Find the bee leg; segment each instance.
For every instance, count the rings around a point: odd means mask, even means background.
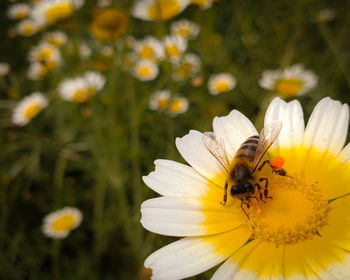
[[[241,200],[241,208],[247,217],[249,221],[250,220],[249,216],[244,209],[243,206],[244,202],[247,206],[248,209],[249,207],[249,205],[246,201],[245,203],[242,197]]]
[[[265,181],[264,195],[266,199],[267,198],[272,199],[272,197],[270,196],[268,196],[268,178],[260,178],[259,180],[260,182]]]
[[[264,202],[266,205],[266,201],[264,199],[263,201],[263,196],[262,189],[260,185],[261,184],[256,183],[255,186],[257,187],[259,194],[260,200]]]
[[[265,160],[265,162],[264,160],[260,166],[259,165],[258,171],[262,171],[261,170],[267,162],[268,164],[269,162],[269,160]]]
[[[227,192],[228,184],[226,181],[224,191],[223,201],[219,202],[224,206],[225,206],[227,202]]]

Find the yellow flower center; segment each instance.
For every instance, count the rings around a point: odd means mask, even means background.
[[[64,215],[55,220],[52,224],[52,229],[56,231],[68,231],[72,229],[73,229],[76,224],[76,218],[71,215]]]
[[[40,111],[41,107],[37,104],[33,104],[29,105],[26,109],[25,108],[24,115],[26,119],[31,119],[37,115]]]
[[[179,57],[180,53],[178,47],[174,44],[170,44],[165,47],[166,54],[170,57]]]
[[[287,79],[285,80],[281,80],[277,82],[275,86],[275,90],[281,95],[285,97],[293,96],[298,94],[302,88],[303,84],[303,82],[299,79]]]
[[[24,25],[22,27],[20,31],[21,34],[26,36],[30,36],[34,34],[36,30],[36,26],[35,28],[34,24],[28,22]]]
[[[184,104],[182,100],[174,100],[170,105],[169,110],[173,113],[178,113],[182,111],[184,106]]]
[[[27,17],[28,15],[28,11],[26,10],[20,10],[16,13],[15,18],[18,19],[23,19]]]
[[[91,98],[92,97],[96,94],[96,90],[94,88],[88,87],[83,89],[77,90],[74,94],[73,99],[75,102],[82,103],[89,101]]]
[[[190,33],[191,33],[189,28],[187,27],[183,27],[179,28],[176,32],[176,34],[182,37],[186,37],[185,38],[189,37]]]
[[[190,76],[190,75],[192,71],[192,64],[188,63],[184,63],[177,69],[177,73],[179,77],[184,79],[185,78],[189,76]]]
[[[155,3],[151,5],[148,10],[148,14],[150,19],[157,20],[167,20],[173,17],[179,13],[181,9],[181,8],[180,4],[178,0],[159,0],[153,2]]]
[[[265,202],[254,199],[249,203],[249,208],[243,206],[249,217],[248,223],[251,231],[251,239],[261,239],[265,241],[271,242],[277,246],[284,244],[291,244],[307,240],[312,239],[314,235],[319,234],[320,228],[326,224],[329,210],[328,201],[323,198],[316,182],[312,185],[306,184],[302,179],[286,177],[285,176],[273,175],[269,180],[269,195],[273,198],[264,198]]]
[[[55,5],[53,5],[46,10],[46,19],[49,24],[51,24],[55,22],[60,19],[62,19],[68,17],[73,14],[74,10],[73,6],[68,2],[69,3],[59,3]]]
[[[153,48],[150,46],[145,45],[139,53],[140,58],[146,59],[149,58],[153,58],[154,54]]]
[[[218,81],[215,85],[215,90],[220,93],[223,92],[230,90],[228,89],[230,88],[228,83],[226,82],[228,81],[225,81],[221,80],[223,81]]]
[[[158,101],[158,106],[159,110],[164,110],[168,105],[168,99],[162,98],[161,97]]]
[[[139,67],[137,71],[138,75],[143,78],[146,78],[151,76],[152,75],[152,71],[149,67],[143,66],[141,67]]]

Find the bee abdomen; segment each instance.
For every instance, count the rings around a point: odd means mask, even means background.
[[[237,152],[235,156],[238,157],[242,158],[243,157],[250,159],[248,160],[253,160],[258,144],[258,142],[259,136],[251,136],[244,142],[241,145]]]

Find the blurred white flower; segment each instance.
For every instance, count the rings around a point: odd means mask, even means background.
[[[282,70],[267,70],[263,71],[261,79],[259,81],[259,85],[263,88],[273,91],[277,93],[282,97],[289,97],[294,96],[301,95],[314,88],[318,84],[318,79],[314,72],[310,70],[305,70],[302,64],[297,64]]]
[[[162,42],[153,37],[149,36],[142,40],[138,41],[135,42],[134,46],[134,50],[141,60],[142,59],[150,59],[154,61],[154,62],[158,62],[163,59],[165,54],[164,51],[164,47],[162,43]]]
[[[4,62],[0,62],[0,77],[2,77],[8,74],[10,70],[10,66],[9,64]]]
[[[181,12],[190,4],[190,0],[138,0],[134,6],[132,10],[132,15],[137,18],[154,21],[161,20],[166,20],[170,19],[175,16]]]
[[[30,12],[30,6],[24,3],[18,3],[18,4],[11,5],[7,11],[7,14],[10,19],[14,19],[16,20],[23,19],[27,18]]]
[[[188,78],[192,78],[193,77],[199,72],[201,64],[200,58],[196,54],[190,53],[186,53],[183,57],[179,62],[174,64],[174,71],[172,75],[173,79],[178,81],[179,80],[184,80]]]
[[[213,95],[218,95],[219,93],[226,92],[231,90],[235,87],[236,83],[235,79],[231,74],[227,73],[219,73],[221,74],[212,75],[208,81],[208,86],[209,92]]]
[[[182,38],[183,37],[177,36],[172,36],[166,36],[164,39],[164,44],[166,57],[172,62],[177,62],[185,51],[187,47],[187,41]]]
[[[162,111],[163,111],[168,108],[171,95],[171,94],[170,90],[166,89],[164,90],[160,90],[153,93],[150,98],[149,103],[149,108],[152,110],[157,111],[155,110]]]
[[[38,92],[35,92],[30,95],[25,97],[20,101],[18,103],[15,107],[13,111],[12,120],[13,124],[20,126],[24,126],[25,125],[33,118],[44,108],[48,105],[48,101],[42,94]]]
[[[179,36],[186,40],[191,39],[193,39],[198,36],[200,29],[199,25],[186,19],[183,19],[172,23],[171,26],[171,33],[176,36]]]
[[[67,237],[71,231],[79,226],[82,220],[82,214],[80,210],[76,208],[70,207],[64,207],[64,208],[51,213],[44,217],[43,222],[42,230],[45,235],[52,238],[58,239],[62,239]]]
[[[159,72],[159,68],[157,64],[150,60],[143,59],[136,62],[132,70],[132,72],[133,76],[142,81],[147,81],[152,80],[156,78]]]

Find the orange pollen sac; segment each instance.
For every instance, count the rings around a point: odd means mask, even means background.
[[[280,157],[281,156],[277,156],[269,160],[269,163],[273,170],[276,171],[281,170],[285,162],[284,158]]]

